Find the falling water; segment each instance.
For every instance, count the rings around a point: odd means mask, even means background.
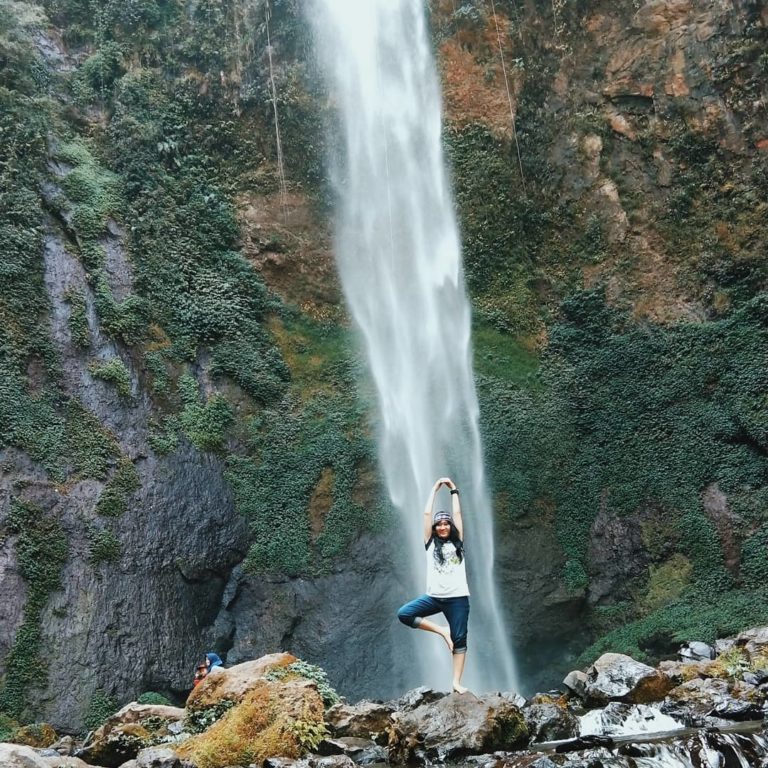
[[[450,474],[461,490],[471,597],[470,638],[465,682],[475,690],[514,689],[516,681],[514,666],[493,579],[493,532],[491,507],[485,481],[471,358],[470,309],[464,287],[459,238],[441,146],[441,99],[422,3],[415,0],[315,0],[311,13],[335,102],[339,107],[344,149],[337,168],[340,197],[336,250],[343,287],[349,307],[362,334],[380,408],[379,452],[388,491],[402,518],[402,534],[414,570],[402,589],[403,602],[424,591],[423,505],[435,478]],[[420,677],[409,682],[445,687],[448,671],[434,662],[441,639],[397,628],[399,644],[414,643],[413,653],[402,653],[399,672]],[[443,490],[438,508],[451,504]],[[417,662],[406,670],[409,658]]]

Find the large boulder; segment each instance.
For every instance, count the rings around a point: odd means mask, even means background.
[[[525,719],[532,742],[543,742],[567,739],[579,736],[579,719],[563,705],[553,702],[541,702],[531,704],[523,710]]]
[[[77,758],[57,756],[44,756],[33,748],[28,746],[4,743],[0,743],[0,767],[5,768],[98,768],[95,764],[90,765]]]
[[[443,761],[465,756],[512,749],[526,744],[528,740],[528,729],[521,709],[502,696],[494,695],[479,697],[467,693],[450,695],[436,701],[423,704],[411,710],[395,712],[392,716],[389,739],[389,758],[392,763]]]
[[[395,710],[394,705],[367,701],[363,701],[353,705],[342,703],[332,706],[326,713],[325,719],[332,735],[338,737],[354,737],[373,740],[378,743],[386,743],[391,714]]]
[[[612,700],[628,703],[648,703],[662,700],[673,685],[673,681],[664,673],[622,654],[605,653],[587,670],[586,697],[594,702],[605,703]]]
[[[151,733],[139,723],[125,723],[99,729],[94,737],[82,748],[76,752],[76,756],[89,763],[101,765],[107,768],[119,768],[123,763],[136,757],[141,749],[150,745]]]
[[[287,666],[297,661],[296,657],[288,653],[273,653],[252,661],[246,662],[227,668],[221,668],[205,677],[191,692],[186,703],[187,710],[193,711],[210,708],[223,700],[241,702],[248,693],[260,686],[268,672],[276,667]]]
[[[697,678],[688,681],[670,691],[662,706],[663,711],[690,727],[719,726],[725,721],[741,721],[762,720],[764,715],[765,693],[744,682],[714,678],[704,679]]]
[[[168,726],[182,721],[185,715],[185,709],[164,705],[139,704],[133,701],[108,718],[91,736],[83,747],[77,752],[78,756],[89,762],[99,763],[107,768],[120,766],[125,762],[136,757],[141,750],[167,733]]]
[[[260,764],[268,757],[277,756],[296,759],[320,743],[326,732],[323,703],[315,682],[303,679],[276,682],[262,679],[246,694],[242,700],[202,734],[175,747],[179,756],[205,768],[222,768],[226,766]]]

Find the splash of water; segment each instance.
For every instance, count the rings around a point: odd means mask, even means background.
[[[344,294],[362,336],[377,393],[380,416],[379,443],[380,460],[391,499],[402,516],[402,534],[414,570],[403,590],[403,602],[424,591],[423,505],[434,479],[449,474],[461,488],[471,597],[470,644],[465,681],[476,691],[516,687],[515,669],[493,581],[493,535],[491,507],[485,481],[471,358],[470,309],[464,286],[459,239],[441,145],[441,98],[422,3],[410,0],[316,0],[309,8],[334,98],[339,108],[344,147],[338,172],[340,198],[336,250]],[[424,634],[399,630],[398,643],[413,643],[413,653],[402,654],[401,668],[415,657],[416,669],[407,669],[411,684],[445,685],[447,672],[434,661],[438,650]],[[443,509],[451,502],[440,499]]]

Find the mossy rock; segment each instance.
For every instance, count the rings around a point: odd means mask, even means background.
[[[46,723],[33,723],[19,728],[15,731],[11,740],[15,743],[37,748],[46,748],[55,742],[58,737],[53,727]]]
[[[236,705],[206,731],[181,745],[177,750],[180,757],[191,760],[198,768],[222,768],[233,765],[260,764],[268,757],[279,756],[295,759],[315,748],[326,734],[323,703],[314,683],[307,680],[294,680],[279,682],[263,680]]]
[[[124,763],[135,758],[141,750],[151,744],[152,736],[148,730],[138,723],[126,723],[108,729],[102,738],[98,739],[78,753],[79,757],[89,763],[107,768],[118,768]]]

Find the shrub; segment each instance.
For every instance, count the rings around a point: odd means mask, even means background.
[[[137,700],[138,704],[157,705],[164,705],[168,706],[173,705],[171,701],[161,694],[154,692],[145,692],[140,695]]]
[[[341,698],[331,686],[326,673],[321,667],[300,660],[289,665],[273,668],[266,675],[267,679],[274,680],[284,680],[299,677],[314,681],[317,685],[321,697],[325,706],[329,707],[340,702]]]
[[[105,362],[94,362],[89,365],[89,370],[93,377],[107,382],[114,385],[119,395],[124,398],[129,398],[131,395],[131,378],[129,370],[123,361],[118,357],[114,357]]]

